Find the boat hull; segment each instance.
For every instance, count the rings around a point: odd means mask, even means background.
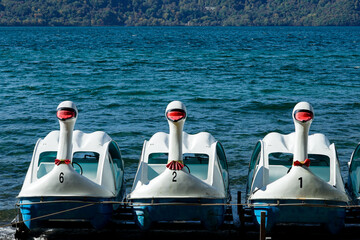
[[[98,229],[102,228],[110,221],[115,205],[112,203],[100,203],[102,202],[113,201],[116,199],[102,198],[87,198],[81,197],[77,198],[53,197],[34,197],[32,198],[20,198],[20,212],[25,225],[29,229],[53,227],[62,227],[66,225],[65,223],[69,223],[74,224],[78,223],[82,224],[90,223],[92,227]]]
[[[157,198],[153,199],[132,199],[133,207],[133,211],[135,216],[135,220],[137,224],[141,229],[146,230],[150,228],[153,222],[170,221],[201,221],[205,228],[212,230],[217,229],[224,222],[224,218],[226,207],[225,205],[226,201],[225,199],[214,199],[192,198]]]
[[[311,200],[259,200],[250,202],[253,204],[253,215],[255,224],[260,224],[261,220],[261,212],[265,212],[265,219],[266,231],[270,231],[275,225],[280,223],[311,224],[321,224],[326,226],[331,233],[336,234],[340,232],[344,227],[345,214],[346,208],[345,210],[346,203],[335,201]],[[265,206],[269,204],[272,206]]]

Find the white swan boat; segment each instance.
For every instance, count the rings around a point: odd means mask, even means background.
[[[355,149],[352,154],[349,162],[348,163],[349,170],[348,175],[347,189],[352,200],[354,205],[359,205],[360,203],[360,142]]]
[[[122,201],[125,195],[124,168],[118,145],[106,133],[99,131],[88,134],[73,130],[78,114],[75,104],[70,101],[60,103],[57,109],[57,115],[60,125],[60,131],[52,131],[43,139],[37,141],[29,167],[21,190],[18,196],[22,220],[28,229],[52,227],[62,227],[62,223],[87,222],[96,228],[101,228],[108,222],[112,215],[113,209],[118,206],[105,201]]]
[[[259,223],[262,210],[266,213],[266,228],[269,232],[276,223],[284,223],[325,224],[332,233],[338,233],[344,226],[345,208],[349,200],[346,193],[340,171],[335,145],[330,143],[325,135],[319,133],[308,136],[309,129],[314,116],[313,110],[310,104],[306,102],[299,102],[293,110],[293,118],[295,126],[295,132],[287,135],[280,134],[275,132],[270,133],[257,143],[253,152],[249,166],[247,189],[248,202],[253,208],[255,222]]]
[[[143,229],[148,229],[153,222],[168,221],[201,221],[206,228],[214,229],[220,226],[224,221],[225,205],[229,200],[229,179],[225,154],[223,147],[211,134],[204,132],[193,135],[183,132],[183,127],[187,114],[185,106],[180,101],[173,101],[168,106],[165,113],[168,121],[170,130],[169,134],[162,132],[155,133],[149,141],[145,141],[131,192],[127,198],[132,202],[137,224]]]

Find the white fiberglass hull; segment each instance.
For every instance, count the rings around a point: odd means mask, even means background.
[[[143,184],[139,181],[133,192],[129,195],[129,199],[160,198],[212,198],[214,199],[225,198],[226,194],[221,192],[192,175],[188,173],[183,170],[171,170],[166,167],[165,171],[155,178],[151,180],[148,184]]]
[[[72,166],[63,164],[54,167],[52,171],[38,180],[30,184],[24,185],[18,196],[22,218],[28,229],[52,227],[62,227],[62,224],[51,225],[52,222],[56,223],[60,221],[67,222],[89,222],[94,228],[102,228],[110,220],[114,208],[114,204],[105,202],[119,201],[124,194],[123,190],[117,195],[86,178],[82,176],[73,169]]]
[[[112,192],[97,184],[76,172],[71,165],[61,164],[58,166],[54,166],[53,170],[41,178],[36,181],[29,184],[24,184],[17,198],[30,197],[57,197],[61,196],[66,197],[72,196],[73,197],[95,197],[108,198],[115,197],[115,193]]]
[[[199,179],[182,170],[176,171],[168,169],[145,185],[137,186],[133,192],[129,196],[129,200],[133,202],[133,208],[136,216],[137,224],[143,229],[147,229],[151,226],[152,222],[165,221],[201,221],[206,228],[211,229],[215,229],[223,223],[224,219],[226,198],[226,194],[218,191],[213,187],[205,183]]]
[[[307,167],[293,167],[288,174],[274,182],[261,189],[255,190],[253,194],[248,198],[254,213],[254,219],[258,224],[261,221],[260,216],[262,211],[266,213],[266,225],[267,231],[271,231],[272,227],[276,224],[280,223],[319,224],[325,224],[331,233],[338,233],[344,227],[345,207],[349,200],[346,193],[337,189],[313,174]]]
[[[341,191],[330,185],[326,182],[312,173],[309,168],[305,167],[297,166],[293,166],[289,173],[277,180],[271,183],[260,189],[256,190],[250,195],[249,200],[272,199],[289,199],[312,200],[316,200],[339,201],[347,203],[349,200],[345,192]]]

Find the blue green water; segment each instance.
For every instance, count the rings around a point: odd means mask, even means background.
[[[223,144],[228,158],[233,198],[238,190],[244,191],[248,164],[254,144],[272,130],[284,133],[293,132],[292,109],[298,101],[308,101],[314,106],[315,116],[310,132],[323,132],[337,147],[343,175],[347,179],[347,162],[360,139],[360,27],[305,27],[256,27],[224,28],[210,27],[68,28],[0,28],[0,222],[8,222],[12,217],[9,210],[13,209],[32,155],[33,148],[37,140],[59,127],[55,114],[56,107],[62,100],[72,100],[78,105],[79,115],[75,128],[87,132],[99,130],[105,131],[119,143],[125,162],[128,192],[131,186],[141,152],[143,141],[159,131],[169,131],[164,115],[166,105],[173,100],[182,100],[189,111],[184,130],[192,134],[202,131],[208,131]]]

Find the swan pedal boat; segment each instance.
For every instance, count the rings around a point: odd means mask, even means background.
[[[265,225],[267,231],[271,231],[274,225],[280,223],[322,224],[326,226],[331,233],[338,233],[344,227],[345,209],[349,202],[342,179],[335,145],[330,143],[325,135],[318,133],[308,136],[308,132],[313,115],[313,111],[310,104],[301,101],[294,109],[295,132],[285,135],[274,132],[268,134],[256,144],[250,162],[246,192],[248,203],[253,208],[254,221],[259,225],[261,220],[261,211],[266,213]],[[311,114],[311,119],[306,120],[296,119],[297,112]]]
[[[125,194],[124,165],[117,143],[108,135],[104,132],[98,131],[88,134],[81,131],[72,129],[76,119],[77,111],[76,107],[70,100],[59,104],[58,111],[74,111],[73,119],[59,119],[60,125],[60,131],[52,131],[43,139],[37,141],[29,167],[21,190],[18,196],[21,216],[24,223],[28,229],[55,227],[61,227],[69,223],[89,223],[96,228],[103,228],[112,216],[113,211],[120,205],[106,202],[123,201]]]
[[[353,204],[355,205],[359,205],[360,203],[360,142],[355,149],[352,154],[349,162],[348,163],[349,170],[348,171],[348,176],[347,189],[351,198]]]
[[[167,113],[177,115],[184,114],[183,118],[174,121],[168,120],[170,128],[170,133],[159,132],[153,135],[149,140],[144,142],[140,161],[131,192],[128,197],[132,204],[136,222],[142,230],[149,229],[153,222],[193,221],[200,222],[208,229],[216,229],[223,223],[226,206],[230,199],[229,188],[229,178],[226,157],[222,145],[210,133],[204,132],[192,135],[181,130],[186,117],[185,107],[179,100],[168,104]]]

